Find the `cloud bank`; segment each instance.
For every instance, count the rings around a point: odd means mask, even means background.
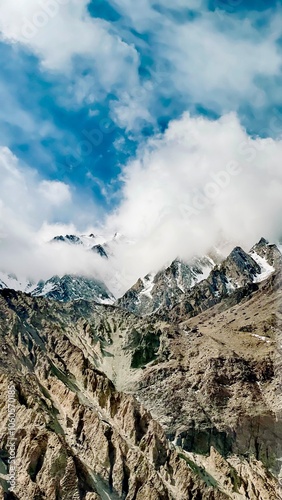
[[[132,255],[131,267],[137,266],[140,275],[151,269],[155,269],[178,256],[187,260],[194,254],[203,254],[213,246],[221,245],[227,241],[229,245],[240,244],[248,248],[263,235],[271,240],[278,240],[282,235],[281,218],[282,200],[281,196],[282,182],[281,156],[282,152],[282,139],[264,139],[249,136],[243,128],[235,114],[228,114],[217,120],[209,120],[205,118],[194,118],[185,113],[181,119],[171,122],[166,132],[162,135],[149,141],[146,147],[140,150],[136,159],[128,164],[124,170],[123,202],[116,212],[111,215],[108,221],[109,226],[115,227],[138,243],[131,249]],[[126,254],[124,265],[131,256]]]
[[[74,272],[103,277],[110,286],[111,280],[120,281],[120,293],[124,292],[139,277],[152,270],[157,270],[177,257],[185,259],[206,253],[213,246],[241,244],[247,249],[262,236],[276,241],[281,237],[282,139],[250,137],[241,125],[236,114],[228,114],[216,120],[201,117],[195,118],[186,113],[178,120],[173,121],[162,135],[150,139],[138,152],[137,156],[124,167],[122,174],[122,201],[115,211],[105,216],[103,224],[98,227],[94,212],[85,204],[82,210],[89,215],[83,226],[72,223],[75,212],[81,210],[74,202],[70,188],[66,184],[39,179],[34,170],[22,171],[15,157],[5,148],[1,149],[0,187],[1,211],[0,221],[1,239],[0,255],[1,266],[14,272],[37,277],[47,277],[57,273]],[[102,233],[107,239],[117,231],[125,236],[117,241],[113,249],[114,256],[107,262],[80,249],[45,244],[55,234],[76,233],[80,234],[91,231]],[[63,219],[67,212],[70,221]]]

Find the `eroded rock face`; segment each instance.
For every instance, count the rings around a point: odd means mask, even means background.
[[[229,260],[213,270],[210,276],[197,285],[190,298],[165,313],[141,318],[117,307],[100,305],[84,300],[61,303],[7,290],[0,290],[0,498],[22,499],[87,500],[107,499],[147,500],[228,499],[275,500],[281,497],[278,478],[280,473],[282,450],[282,376],[281,347],[282,317],[281,294],[282,279],[279,270],[263,282],[249,283],[249,279],[257,272],[256,261],[246,259],[239,248]],[[7,400],[8,384],[15,384],[16,424],[17,485],[13,493],[8,492],[8,415]],[[243,282],[231,294],[228,290],[228,278],[239,274]],[[271,252],[265,243],[256,252]]]
[[[194,497],[211,498],[227,498],[221,492],[210,488],[187,464],[177,451],[171,448],[162,428],[133,396],[117,392],[111,381],[103,374],[95,369],[84,356],[82,350],[74,346],[59,327],[54,331],[42,329],[37,333],[29,320],[26,308],[26,297],[7,293],[1,297],[1,345],[9,345],[1,360],[1,393],[2,397],[1,414],[1,456],[3,468],[7,466],[7,410],[4,397],[7,393],[8,381],[13,381],[16,388],[17,438],[17,454],[18,468],[17,485],[14,491],[15,498],[46,498],[51,499],[102,498],[155,499],[187,498],[189,490],[194,491]],[[36,317],[41,304],[28,297],[29,303]],[[8,489],[4,473],[1,477],[2,490]],[[9,323],[5,329],[4,322],[8,319]]]

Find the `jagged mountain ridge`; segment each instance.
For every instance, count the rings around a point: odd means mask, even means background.
[[[113,255],[116,243],[117,245],[120,240],[125,240],[124,236],[118,233],[115,233],[114,236],[107,236],[107,237],[100,235],[92,233],[88,235],[76,235],[72,234],[55,236],[51,241],[54,245],[56,243],[72,245],[78,245],[82,247],[87,251],[92,251],[103,257],[108,258]]]
[[[225,261],[225,269],[221,268],[217,258],[215,262],[210,256],[194,259],[189,263],[176,259],[166,268],[155,273],[150,273],[142,279],[141,278],[117,301],[117,305],[137,314],[151,314],[163,308],[171,309],[185,300],[185,295],[202,282],[209,279],[213,282],[211,290],[215,300],[220,293],[226,294],[246,283],[259,281],[266,278],[280,265],[281,253],[275,245],[271,245],[263,238],[247,254],[241,248],[234,249]],[[113,293],[100,278],[73,275],[53,276],[45,281],[41,280],[37,283],[31,282],[27,279],[18,280],[16,276],[0,273],[0,288],[9,288],[30,293],[35,296],[45,296],[52,299],[65,301],[83,298],[101,303],[112,303],[115,299]],[[87,251],[93,251],[104,260],[110,259],[114,248],[111,244],[116,245],[122,236],[117,234],[111,240],[91,234],[89,236],[61,235],[54,238],[52,242],[56,244],[80,245]],[[228,274],[231,268],[231,276],[235,266],[241,268],[236,280],[235,274],[229,279]]]
[[[163,307],[170,308],[171,304],[177,300],[179,300],[186,290],[193,288],[196,284],[207,276],[215,264],[212,259],[208,257],[200,259],[195,259],[190,265],[178,259],[173,261],[169,267],[154,274],[148,274],[143,279],[139,279],[135,285],[129,290],[126,293],[122,298],[118,299],[116,303],[119,307],[123,307],[131,312],[138,314],[151,314]]]
[[[210,307],[235,291],[266,279],[276,270],[281,269],[282,265],[282,255],[277,246],[269,244],[266,239],[262,238],[247,254],[241,247],[235,247],[227,258],[219,264],[213,262],[211,258],[198,259],[195,264],[189,265],[180,261],[176,260],[166,269],[154,275],[147,275],[143,280],[139,279],[136,284],[115,303],[120,306],[140,316],[164,311],[182,308],[187,312],[192,314],[206,307]],[[179,283],[182,274],[188,278]]]
[[[82,246],[87,250],[93,251],[101,256],[108,258],[108,255],[106,249],[108,246],[106,239],[100,236],[97,236],[93,234],[87,235],[89,236],[83,235],[79,236],[70,234],[72,235],[68,235],[62,236],[64,235],[55,236],[51,241],[51,243],[62,243],[72,245],[78,245]]]
[[[35,296],[44,296],[56,300],[61,300],[65,301],[83,298],[96,301],[100,303],[111,303],[115,301],[115,296],[102,279],[99,272],[94,276],[86,276],[75,274],[68,274],[57,276],[51,276],[47,279],[35,282],[25,277],[18,278],[15,274],[0,271],[0,289],[8,288],[27,293],[31,293]],[[78,235],[69,234],[64,236],[60,235],[53,238],[48,244],[78,246],[87,252],[92,252],[105,260],[109,259],[113,254],[116,246],[123,237],[117,233],[112,237],[106,238],[100,235],[95,235],[92,233],[88,235]]]

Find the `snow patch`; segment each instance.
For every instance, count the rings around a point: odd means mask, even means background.
[[[271,341],[268,337],[257,335],[259,334],[251,334],[251,336],[258,338],[260,340],[264,341],[268,343],[271,343]]]
[[[156,275],[157,274],[152,273],[143,278],[142,280],[144,287],[144,288],[140,293],[140,295],[144,295],[152,299],[152,297],[151,293],[154,286],[154,279]]]
[[[183,287],[183,284],[181,278],[181,264],[182,263],[178,262],[178,271],[176,279],[177,286],[184,294],[185,292],[185,291]]]
[[[55,284],[50,281],[51,282],[47,282],[44,286],[41,292],[41,293],[38,294],[38,296],[44,296],[48,293],[50,292],[55,288],[56,284]]]
[[[275,268],[268,263],[267,259],[260,256],[256,253],[252,251],[251,256],[261,268],[261,273],[256,275],[254,278],[253,282],[255,283],[259,283],[267,279],[275,270]]]
[[[210,258],[209,257],[205,257],[205,260],[207,260],[207,264],[201,268],[202,273],[199,275],[197,280],[196,283],[198,283],[208,278],[210,273],[215,266],[215,262]]]
[[[237,288],[238,288],[238,285],[234,282],[232,282],[228,277],[227,279],[226,285],[226,289],[229,295],[231,293]]]
[[[83,245],[86,249],[90,249],[94,246],[99,245],[104,245],[107,241],[108,240],[104,237],[100,235],[93,234],[93,235],[86,236],[88,235],[83,235],[79,236],[80,240],[82,241]]]

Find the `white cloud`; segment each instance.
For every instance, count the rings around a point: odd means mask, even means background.
[[[129,89],[125,97],[115,103],[115,116],[119,123],[133,127],[138,124],[138,114],[142,108],[150,112],[152,122],[156,103],[160,98],[181,100],[187,109],[200,105],[221,114],[231,111],[241,110],[243,106],[250,106],[255,113],[281,102],[279,95],[279,83],[274,80],[274,76],[281,76],[282,59],[279,42],[281,35],[281,9],[277,8],[263,13],[264,26],[261,22],[262,15],[251,11],[245,19],[230,14],[218,9],[213,13],[206,10],[206,2],[189,2],[189,7],[197,10],[199,15],[192,20],[185,19],[185,15],[181,16],[182,10],[188,10],[187,2],[180,0],[175,4],[166,3],[167,10],[156,11],[156,3],[145,0],[137,5],[129,0],[115,0],[114,4],[121,10],[129,26],[134,26],[135,30],[144,34],[149,33],[153,56],[151,91],[147,93],[139,90],[136,97],[134,89]],[[178,12],[178,16],[169,15],[169,7],[174,14]],[[165,2],[161,2],[162,9]]]
[[[152,116],[147,108],[149,103],[150,97],[153,93],[154,89],[152,84],[147,82],[145,85],[132,89],[127,92],[123,92],[119,94],[119,98],[117,101],[113,101],[111,106],[112,110],[112,117],[119,127],[124,128],[129,132],[132,130],[138,130],[147,123],[155,122],[155,117]]]
[[[67,202],[71,201],[71,194],[70,187],[66,184],[62,182],[58,181],[49,181],[43,180],[39,185],[39,192],[50,204],[55,206],[59,206]]]
[[[124,248],[121,245],[119,257],[123,267],[128,269],[137,278],[152,270],[156,270],[177,256],[188,259],[195,254],[203,254],[213,246],[228,240],[230,246],[240,244],[248,248],[263,235],[272,239],[278,239],[282,233],[280,215],[282,208],[282,173],[280,160],[282,153],[282,140],[250,138],[240,124],[235,114],[229,114],[216,121],[200,118],[193,118],[186,113],[182,118],[171,123],[164,135],[149,141],[146,147],[140,150],[137,159],[129,164],[124,170],[123,201],[118,210],[108,218],[108,230],[118,230],[137,243]]]
[[[170,61],[174,68],[174,83],[177,91],[189,96],[194,102],[199,103],[220,112],[225,110],[236,109],[244,103],[252,104],[256,107],[258,98],[262,95],[257,81],[260,76],[265,78],[279,74],[281,67],[281,54],[276,42],[281,33],[281,29],[272,29],[262,37],[258,37],[258,31],[253,25],[251,19],[243,22],[237,19],[231,19],[227,16],[223,16],[225,26],[224,31],[221,24],[217,23],[216,15],[209,13],[188,25],[179,26],[175,25],[167,26],[171,32],[171,40],[166,38],[163,31],[160,36],[162,40],[164,51],[162,55]]]
[[[108,23],[100,19],[93,19],[87,11],[89,0],[1,0],[0,32],[4,41],[23,44],[40,58],[45,69],[58,71],[64,74],[73,72],[73,61],[75,57],[84,57],[97,72],[96,77],[105,92],[109,92],[116,86],[122,84],[126,72],[128,84],[134,85],[138,84],[138,55],[134,48],[126,44],[115,34]],[[77,84],[77,99],[81,98],[84,84],[78,80]],[[95,87],[95,81],[93,76],[91,84]],[[86,83],[86,90],[89,91],[89,83]]]
[[[80,199],[72,196],[71,186],[59,181],[42,180],[36,170],[22,165],[14,154],[6,147],[0,147],[0,253],[1,271],[14,273],[20,278],[29,278],[34,280],[45,279],[55,274],[73,273],[90,274],[99,277],[104,268],[99,256],[91,252],[86,253],[75,247],[48,244],[53,237],[59,234],[74,234],[79,233],[76,224],[80,224],[80,230],[88,234],[94,231],[90,223],[91,219],[96,220],[99,210],[92,201],[86,198]]]
[[[68,207],[71,200],[70,187],[62,182],[50,181],[41,180],[36,170],[27,167],[23,168],[17,159],[7,147],[0,147],[0,198],[1,202],[0,223],[0,230],[1,234],[6,236],[6,241],[11,240],[10,243],[15,245],[15,250],[18,251],[17,244],[20,246],[31,240],[46,218],[53,219],[60,201],[61,208]],[[2,262],[5,257],[2,254]]]

